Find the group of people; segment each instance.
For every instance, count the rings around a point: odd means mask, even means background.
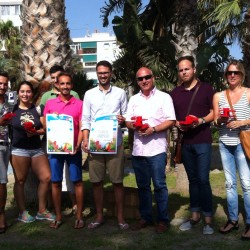
[[[7,125],[11,127],[10,133],[11,143],[10,157],[15,179],[14,193],[20,213],[17,219],[24,222],[31,222],[35,220],[25,209],[24,185],[30,166],[40,181],[38,190],[39,206],[36,219],[43,219],[51,220],[50,228],[59,228],[62,222],[61,203],[61,190],[63,178],[63,169],[68,168],[76,210],[76,217],[74,228],[79,229],[85,226],[82,216],[84,192],[82,178],[82,151],[89,154],[89,177],[92,184],[96,213],[95,219],[86,226],[90,229],[96,229],[104,223],[103,209],[104,199],[104,182],[107,171],[114,190],[118,227],[122,230],[126,230],[130,227],[124,218],[123,204],[124,196],[123,178],[124,174],[122,135],[121,126],[123,125],[134,132],[132,162],[138,188],[140,219],[131,229],[140,230],[153,224],[151,180],[154,188],[154,196],[157,208],[157,221],[155,229],[158,234],[167,231],[169,222],[168,211],[168,193],[165,170],[167,158],[167,130],[175,126],[183,136],[182,141],[182,158],[189,182],[191,218],[180,225],[179,229],[183,231],[190,230],[204,218],[203,234],[213,234],[212,219],[213,212],[212,193],[209,178],[212,139],[210,123],[214,121],[219,130],[219,147],[226,180],[226,185],[228,209],[228,222],[218,230],[224,234],[239,228],[238,221],[237,171],[238,171],[243,192],[246,216],[246,228],[241,237],[246,240],[250,240],[250,163],[246,157],[239,138],[239,131],[248,129],[250,122],[250,92],[248,88],[243,87],[245,72],[242,64],[238,61],[231,61],[225,71],[224,77],[228,87],[227,91],[214,93],[213,88],[208,83],[202,82],[196,77],[195,59],[191,56],[185,56],[178,59],[177,66],[180,84],[169,94],[156,89],[154,73],[147,67],[140,68],[136,74],[136,80],[140,89],[139,93],[131,97],[128,103],[125,91],[111,84],[112,74],[112,65],[107,61],[99,61],[96,66],[98,85],[86,92],[82,102],[73,90],[72,76],[61,69],[50,74],[54,79],[54,89],[44,94],[39,109],[31,103],[33,92],[32,84],[26,81],[19,84],[18,91],[18,103],[12,112],[16,115],[6,120],[3,116],[6,112],[6,101],[5,96],[8,86],[8,76],[4,73],[0,75],[0,151],[0,232],[5,232],[7,228],[6,218],[4,213],[7,193],[6,191],[9,144]],[[43,149],[42,142],[39,137],[45,133],[46,128],[45,115],[54,113],[72,115],[74,123],[74,154],[46,154]],[[89,136],[92,122],[98,117],[111,114],[116,115],[118,121],[117,154],[92,154],[89,149]],[[50,182],[52,183],[52,197],[55,210],[55,215],[46,209],[46,203]],[[135,124],[136,117],[146,120],[147,126],[142,129]],[[27,131],[22,124],[27,121],[33,122],[35,131]],[[233,108],[227,117],[222,114],[223,108],[231,109],[230,101]],[[188,124],[184,122],[187,116],[195,118]]]

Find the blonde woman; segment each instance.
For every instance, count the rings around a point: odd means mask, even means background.
[[[244,240],[250,240],[250,163],[245,156],[239,137],[240,130],[245,129],[250,129],[249,125],[250,123],[250,90],[247,88],[242,86],[245,78],[245,73],[243,65],[239,61],[235,60],[228,64],[225,70],[224,77],[228,85],[228,90],[216,93],[213,99],[213,105],[215,118],[215,122],[219,128],[219,147],[224,171],[226,180],[227,206],[228,206],[228,220],[226,224],[218,230],[223,234],[229,233],[239,228],[238,221],[238,204],[237,181],[237,171],[238,171],[240,182],[243,192],[245,212],[246,212],[246,228],[241,238]],[[233,110],[231,110],[230,103],[230,99],[232,104]]]

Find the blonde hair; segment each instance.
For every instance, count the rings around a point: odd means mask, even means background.
[[[223,76],[226,83],[227,83],[227,75],[226,75],[228,70],[231,65],[232,65],[236,66],[237,70],[241,72],[242,78],[242,85],[245,80],[246,75],[244,67],[242,63],[238,60],[233,60],[231,61],[230,61],[226,68],[224,72],[224,75]]]

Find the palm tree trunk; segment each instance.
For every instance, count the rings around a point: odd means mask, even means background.
[[[179,0],[175,1],[175,10],[177,17],[177,21],[174,26],[173,29],[173,36],[176,38],[170,42],[175,46],[176,50],[176,59],[182,56],[190,55],[196,58],[196,51],[198,46],[198,42],[196,34],[197,28],[197,1],[191,0]]]
[[[70,66],[71,58],[71,51],[69,45],[69,32],[65,18],[65,4],[64,0],[23,0],[21,18],[22,22],[22,26],[21,30],[22,34],[22,42],[23,50],[22,54],[23,74],[23,78],[33,84],[36,89],[49,75],[49,69],[54,65],[61,65],[66,69]],[[34,176],[30,175],[26,182],[26,187],[25,191],[28,198],[28,203],[37,201],[37,192],[38,180]],[[35,96],[39,97],[39,93]]]
[[[176,49],[176,59],[182,56],[190,55],[196,58],[196,54],[198,45],[198,41],[196,37],[197,25],[197,1],[193,0],[178,0],[174,2],[177,15],[177,21],[173,28],[173,36],[176,38],[172,42]],[[188,180],[183,164],[178,164],[177,169],[177,175],[176,188],[178,192],[187,193],[189,189],[189,184]]]
[[[24,73],[24,79],[33,83],[36,88],[45,78],[49,76],[49,69],[56,64],[61,65],[66,69],[70,66],[71,58],[71,51],[69,45],[69,32],[65,18],[65,4],[64,0],[23,0],[21,17],[22,23],[22,40],[23,50],[22,57]]]

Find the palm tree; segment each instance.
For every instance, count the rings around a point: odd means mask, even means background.
[[[143,1],[137,0],[110,0],[102,10],[103,24],[108,26],[108,16],[115,11],[122,11],[123,15],[120,17],[116,16],[112,21],[114,31],[123,51],[122,56],[114,63],[115,73],[118,80],[122,80],[129,84],[133,83],[136,70],[142,65],[150,67],[161,82],[165,83],[164,89],[169,90],[177,83],[176,60],[179,56],[190,54],[197,58],[198,63],[198,73],[203,75],[203,79],[210,81],[217,85],[220,78],[221,72],[228,57],[229,52],[223,43],[218,44],[215,46],[208,42],[208,35],[204,32],[206,29],[206,23],[202,21],[201,16],[197,14],[197,1],[191,0],[180,1],[162,0],[151,0],[143,7]]]
[[[247,85],[250,86],[250,8],[248,8],[248,10],[246,14],[245,13],[246,26],[245,31],[244,38],[242,41],[243,60],[245,66],[247,79]]]
[[[201,12],[203,12],[204,19],[208,25],[207,31],[210,35],[210,40],[215,44],[219,43],[224,42],[229,45],[235,42],[240,43],[243,53],[243,59],[245,66],[247,74],[247,84],[250,85],[250,25],[249,17],[250,11],[250,4],[248,0],[205,0],[207,1],[198,0],[198,7]]]
[[[49,68],[56,64],[62,65],[66,69],[70,67],[71,57],[71,51],[69,45],[70,40],[69,37],[69,32],[65,18],[65,4],[64,0],[39,0],[33,1],[27,0],[23,0],[21,18],[22,22],[22,26],[21,30],[22,34],[22,42],[23,48],[22,57],[24,73],[24,78],[33,83],[36,88],[42,80],[49,76]]]
[[[21,17],[22,23],[21,31],[22,35],[22,55],[23,78],[28,81],[30,81],[39,92],[39,86],[43,81],[46,82],[46,78],[49,77],[49,70],[54,64],[62,65],[65,69],[70,68],[71,56],[69,32],[65,18],[65,0],[23,0]],[[35,175],[29,174],[25,188],[26,196],[29,200],[26,202],[33,202],[37,200],[36,191],[37,182],[35,181]],[[40,93],[36,93],[36,98],[39,98]]]
[[[20,33],[17,27],[14,27],[12,21],[0,21],[0,45],[1,49],[0,56],[0,69],[9,73],[9,75],[13,86],[14,82],[19,81],[21,77],[20,62],[21,44]]]

